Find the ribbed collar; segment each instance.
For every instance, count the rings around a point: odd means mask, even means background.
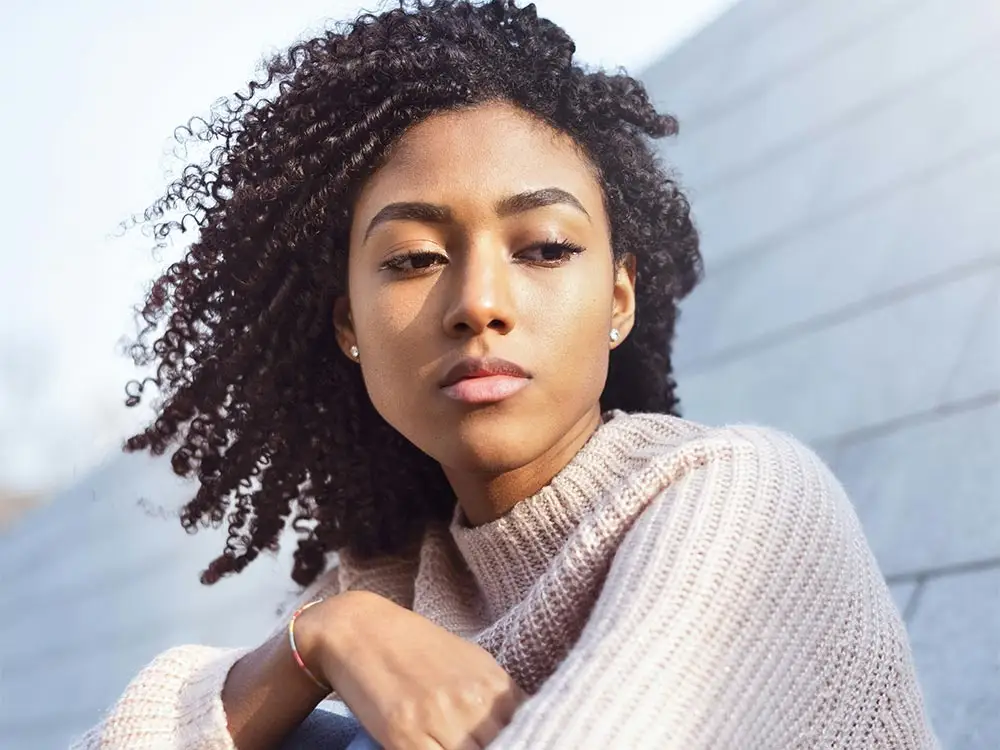
[[[603,503],[611,499],[611,490],[620,487],[624,477],[643,467],[656,452],[655,446],[664,444],[664,420],[673,419],[662,415],[633,415],[614,410],[603,415],[602,423],[572,460],[541,490],[517,504],[507,514],[492,522],[471,529],[461,509],[457,507],[450,528],[451,535],[483,594],[490,617],[497,617],[521,601],[587,516]]]

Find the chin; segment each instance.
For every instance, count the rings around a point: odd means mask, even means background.
[[[519,416],[498,414],[490,408],[472,412],[448,427],[446,432],[439,429],[433,440],[434,444],[424,451],[446,466],[476,473],[499,474],[518,469],[530,463],[545,451],[548,446],[536,420],[524,415]]]

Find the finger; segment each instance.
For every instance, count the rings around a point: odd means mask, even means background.
[[[444,746],[432,737],[424,734],[417,736],[408,736],[390,739],[377,746],[385,749],[383,750],[447,750]]]
[[[476,727],[473,733],[474,738],[480,747],[486,748],[500,733],[509,721],[492,716],[488,716],[481,722]]]
[[[528,700],[529,696],[515,683],[511,682],[507,690],[502,694],[498,696],[494,704],[494,708],[493,715],[499,718],[501,722],[505,725],[511,721],[517,709]]]
[[[376,742],[376,746],[389,750],[444,750],[441,744],[425,729],[420,724],[413,722],[396,722],[365,729]]]
[[[515,683],[512,683],[511,697],[515,703],[518,706],[527,701],[529,697],[527,693],[523,691],[521,687]]]
[[[435,736],[436,743],[436,747],[444,748],[444,750],[484,750],[485,745],[480,744],[476,737],[466,732],[447,732],[442,734],[450,739],[442,739]]]
[[[433,728],[430,734],[445,750],[482,750],[485,746],[478,741],[475,734],[475,727],[489,716],[487,706],[483,705],[465,711],[459,710],[455,707],[445,713]]]

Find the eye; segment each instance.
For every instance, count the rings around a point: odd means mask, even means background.
[[[447,258],[440,253],[428,251],[413,251],[396,255],[384,261],[380,269],[406,275],[413,275],[428,271],[435,266],[447,264]]]
[[[574,256],[583,252],[584,248],[566,240],[555,240],[557,241],[542,242],[528,247],[517,254],[517,258],[528,262],[548,266],[557,266],[569,261]]]

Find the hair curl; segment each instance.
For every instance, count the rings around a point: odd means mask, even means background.
[[[390,427],[372,406],[357,368],[338,351],[331,322],[334,299],[345,292],[349,224],[354,195],[406,129],[434,112],[494,101],[510,102],[571,136],[593,163],[604,190],[616,259],[635,254],[639,274],[637,327],[612,356],[601,407],[676,413],[677,403],[669,355],[679,300],[694,287],[702,268],[687,199],[662,169],[649,139],[676,133],[676,120],[655,110],[641,84],[627,75],[590,72],[573,63],[574,43],[561,28],[511,0],[402,2],[397,8],[336,27],[269,60],[265,78],[217,104],[209,119],[192,118],[176,137],[180,143],[216,144],[205,162],[190,164],[143,216],[162,247],[170,234],[197,231],[183,258],[155,280],[138,314],[143,324],[129,351],[138,366],[156,364],[155,377],[129,383],[127,405],[136,406],[150,384],[160,392],[155,422],[126,442],[125,451],[147,450],[157,455],[176,445],[171,462],[177,475],[198,477],[201,487],[180,513],[187,531],[229,523],[225,550],[201,575],[206,585],[241,570],[263,550],[274,550],[290,517],[299,537],[291,578],[305,586],[325,569],[327,551],[344,549],[361,558],[396,553],[415,543],[428,522],[449,517],[455,500],[439,466]],[[179,220],[167,219],[170,211],[185,212]]]

